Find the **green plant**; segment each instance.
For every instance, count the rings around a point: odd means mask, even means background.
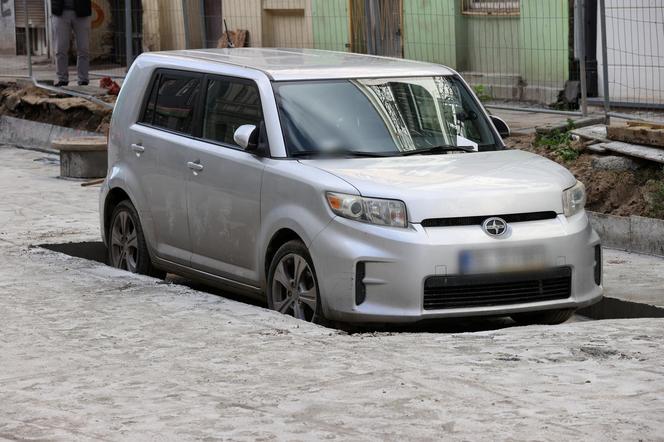
[[[492,95],[491,95],[489,90],[486,86],[482,85],[476,85],[472,87],[474,91],[480,101],[483,102],[489,101],[493,99]]]
[[[534,144],[537,147],[543,147],[551,150],[564,161],[572,161],[578,158],[579,152],[572,144],[571,130],[573,130],[575,126],[573,120],[568,119],[567,124],[564,130],[553,130],[550,132],[537,134]]]

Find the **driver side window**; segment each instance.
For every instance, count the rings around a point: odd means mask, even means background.
[[[237,128],[243,125],[250,124],[258,127],[263,118],[258,88],[252,82],[235,79],[221,78],[212,78],[208,81],[203,120],[202,138],[212,141],[233,146],[239,146],[234,142],[233,136]]]

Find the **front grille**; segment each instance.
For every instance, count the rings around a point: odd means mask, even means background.
[[[424,219],[421,223],[423,227],[443,227],[456,226],[477,225],[481,225],[484,220],[491,217],[496,216],[510,223],[555,219],[558,214],[554,211],[546,211],[542,212],[537,212],[510,214],[481,216],[460,217]]]
[[[424,290],[424,309],[428,310],[506,305],[565,299],[571,297],[571,267],[560,267],[553,269],[536,272],[527,272],[496,274],[443,276],[432,276],[426,279]]]

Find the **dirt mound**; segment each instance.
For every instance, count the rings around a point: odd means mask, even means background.
[[[0,83],[0,115],[4,115],[67,127],[75,129],[106,133],[110,120],[112,110],[83,98],[53,93],[33,86],[22,87],[14,83]],[[114,96],[106,99],[114,101]]]
[[[623,216],[635,215],[660,218],[664,218],[664,170],[661,165],[647,161],[638,161],[638,169],[624,171],[600,170],[592,167],[592,160],[600,156],[584,150],[582,145],[578,144],[573,146],[581,152],[576,159],[566,160],[552,147],[538,147],[534,145],[535,136],[513,136],[506,140],[506,144],[513,148],[529,151],[546,157],[568,168],[586,186],[588,199],[586,209],[602,213]]]

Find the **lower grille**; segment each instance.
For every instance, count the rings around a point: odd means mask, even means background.
[[[565,299],[571,297],[571,267],[560,267],[543,271],[496,274],[472,275],[432,276],[426,279],[424,290],[424,309],[428,310],[506,305]]]

